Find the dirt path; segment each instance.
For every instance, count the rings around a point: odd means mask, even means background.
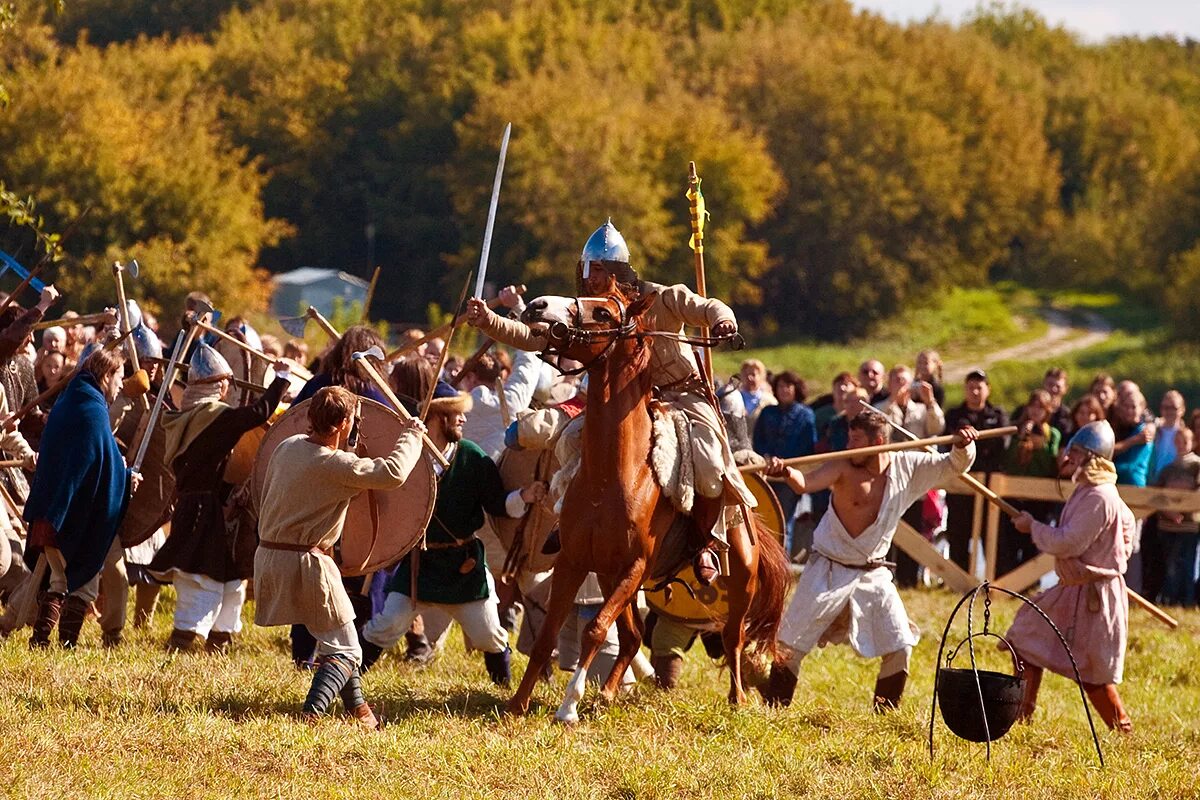
[[[947,361],[944,365],[944,383],[959,382],[973,369],[980,368],[985,369],[998,362],[1007,360],[1030,359],[1043,360],[1099,344],[1111,336],[1112,328],[1100,315],[1089,313],[1083,327],[1073,324],[1070,317],[1063,312],[1050,309],[1041,314],[1049,325],[1047,332],[1036,339],[989,353],[971,362]]]

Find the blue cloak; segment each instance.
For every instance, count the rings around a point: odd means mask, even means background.
[[[110,428],[108,405],[96,380],[89,372],[80,371],[71,381],[50,412],[40,443],[38,462],[23,514],[29,524],[44,519],[55,529],[57,543],[66,563],[68,591],[75,591],[99,573],[127,508],[129,497],[129,471]],[[26,553],[26,562],[36,558],[36,553]]]

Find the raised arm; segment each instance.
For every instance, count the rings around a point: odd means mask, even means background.
[[[482,301],[473,298],[467,302],[467,322],[498,342],[525,351],[540,351],[546,348],[547,342],[545,337],[533,333],[530,327],[519,321],[499,316]]]
[[[784,465],[781,459],[772,457],[768,459],[765,474],[770,477],[783,478],[791,489],[798,494],[818,492],[832,487],[842,475],[846,462],[841,460],[826,462],[810,473],[806,474],[795,468]]]
[[[736,331],[736,318],[731,308],[720,300],[703,297],[680,284],[660,289],[659,300],[669,312],[682,320],[685,324],[698,327],[718,328],[724,322],[731,332]]]

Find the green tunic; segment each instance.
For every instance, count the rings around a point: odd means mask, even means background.
[[[484,510],[493,516],[506,517],[506,492],[497,466],[473,441],[461,440],[449,467],[439,479],[437,502],[426,535],[428,549],[411,553],[402,560],[387,590],[411,596],[413,558],[417,560],[417,601],[426,603],[460,604],[488,598],[487,567],[483,543],[473,534],[484,525]]]

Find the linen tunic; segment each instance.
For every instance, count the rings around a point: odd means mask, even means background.
[[[275,542],[312,547],[310,553],[258,548],[254,560],[256,624],[266,626],[301,624],[313,631],[328,631],[350,622],[356,617],[335,561],[327,554],[340,537],[350,501],[364,489],[387,490],[402,485],[422,454],[422,441],[417,432],[404,432],[389,457],[371,459],[313,444],[303,433],[286,439],[274,452],[269,462],[259,519],[260,542]]]
[[[831,503],[814,532],[813,553],[798,582],[793,598],[784,616],[777,640],[802,657],[820,643],[848,641],[859,654],[868,658],[879,657],[918,643],[920,633],[910,622],[889,570],[883,566],[864,569],[846,565],[861,565],[885,559],[902,516],[913,503],[931,489],[968,470],[976,453],[973,443],[944,455],[906,451],[893,453],[878,516],[857,538],[849,535]]]
[[[1063,509],[1058,528],[1034,521],[1031,535],[1039,550],[1056,556],[1055,570],[1062,582],[1036,597],[1035,602],[1055,623],[1071,647],[1083,682],[1095,684],[1121,683],[1128,630],[1128,599],[1124,577],[1135,521],[1114,484],[1082,485],[1075,491]],[[1006,637],[1022,657],[1035,665],[1074,679],[1070,661],[1057,636],[1033,609],[1022,604]]]

